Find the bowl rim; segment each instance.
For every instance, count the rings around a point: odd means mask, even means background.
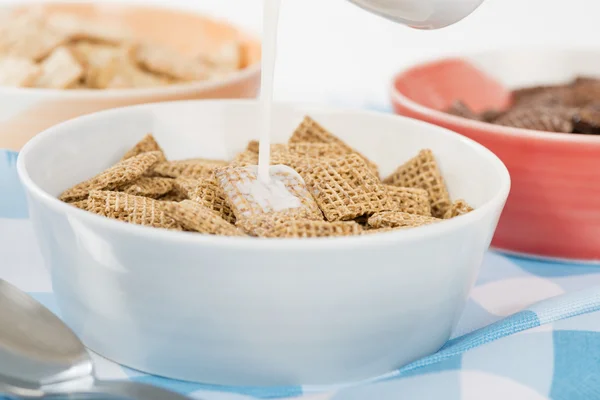
[[[83,98],[106,99],[117,99],[127,97],[153,97],[178,95],[182,92],[192,92],[209,91],[236,84],[261,74],[261,58],[257,61],[223,78],[212,80],[184,82],[160,87],[114,89],[83,89],[75,90],[36,88],[0,87],[0,94],[7,95],[15,95],[50,96],[63,99]],[[152,2],[141,3],[130,0],[121,0],[110,4],[111,7],[122,8],[142,8],[156,10],[168,10],[177,11],[203,17],[212,21],[228,25],[236,29],[240,34],[254,42],[261,44],[260,36],[251,30],[224,19],[184,7]],[[35,0],[24,2],[17,0],[7,0],[0,6],[0,10],[9,10],[18,6],[32,7],[36,5],[61,4],[67,5],[80,4],[91,4],[86,0],[51,0],[47,1]],[[94,0],[91,2],[99,2],[98,0]]]
[[[364,246],[383,245],[400,241],[414,241],[426,238],[434,238],[458,230],[503,207],[510,191],[511,181],[507,168],[497,156],[485,147],[472,140],[445,128],[414,119],[387,113],[372,111],[318,106],[292,102],[280,102],[276,104],[289,105],[306,110],[317,110],[321,112],[356,113],[394,120],[420,127],[441,131],[464,143],[491,163],[500,178],[500,187],[492,198],[468,214],[440,223],[407,230],[401,230],[377,234],[344,237],[322,238],[264,239],[250,237],[234,237],[198,234],[199,233],[173,231],[132,224],[103,217],[74,207],[61,201],[38,186],[29,175],[27,170],[28,154],[34,149],[43,145],[45,141],[51,140],[71,124],[78,123],[96,123],[114,115],[164,107],[173,107],[184,104],[192,104],[196,107],[213,104],[222,106],[247,107],[258,104],[258,100],[244,100],[218,99],[216,100],[197,100],[177,101],[137,105],[107,110],[79,117],[63,122],[48,129],[35,136],[22,149],[17,158],[17,173],[29,197],[34,196],[48,208],[63,215],[73,215],[87,223],[126,234],[142,236],[169,243],[207,245],[215,247],[230,247],[259,250],[276,250],[337,249],[352,246]]]
[[[397,83],[402,80],[410,73],[421,68],[445,61],[456,60],[468,60],[471,58],[496,56],[510,52],[547,53],[571,53],[588,54],[592,53],[600,55],[600,50],[587,47],[563,47],[549,46],[541,47],[519,46],[511,46],[492,50],[476,50],[445,54],[441,56],[428,57],[412,63],[402,68],[393,75],[390,85],[389,94],[393,104],[398,104],[420,115],[428,118],[433,123],[443,123],[450,124],[456,127],[463,127],[475,130],[483,131],[487,134],[492,134],[500,137],[523,138],[549,142],[583,144],[588,145],[593,144],[600,145],[600,135],[590,135],[541,131],[503,126],[481,121],[472,120],[448,114],[420,104],[404,95],[397,87]]]

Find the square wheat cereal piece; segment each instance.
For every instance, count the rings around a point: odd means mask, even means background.
[[[391,201],[386,188],[372,171],[364,160],[358,154],[350,154],[334,160],[326,160],[315,164],[303,173],[304,178],[308,188],[328,221],[352,220],[364,215],[368,215],[383,211],[393,210],[395,206]]]
[[[270,148],[270,165],[285,165],[294,168],[298,162],[305,156],[300,153],[295,153],[290,150],[290,146],[285,144],[273,144]],[[230,166],[242,167],[258,165],[259,159],[258,142],[250,142],[247,149],[236,155],[230,164]]]
[[[425,189],[399,187],[391,185],[386,185],[390,198],[398,207],[394,210],[412,214],[416,214],[426,216],[431,216],[431,207],[428,193]]]
[[[434,156],[431,150],[427,149],[421,150],[418,155],[401,166],[387,178],[383,182],[394,186],[425,189],[428,192],[431,206],[431,212],[434,217],[442,218],[451,205],[451,200],[444,180]]]
[[[321,157],[313,156],[307,152],[306,153],[296,152],[292,151],[290,145],[278,144],[271,146],[271,150],[270,161],[271,165],[285,165],[294,169],[298,172],[301,167],[327,158],[325,157]]]
[[[173,50],[156,45],[146,44],[139,44],[134,51],[134,56],[137,62],[145,69],[151,72],[162,75],[185,81],[189,81],[204,80],[208,78],[208,73],[205,65],[198,61],[188,58]]]
[[[188,200],[188,196],[183,194],[177,190],[175,189],[157,199],[158,201],[163,202],[180,202],[184,200]]]
[[[321,143],[299,142],[288,144],[288,151],[293,154],[303,157],[316,158],[322,159],[323,158],[335,159],[354,152],[355,151],[348,151],[348,148],[334,143]]]
[[[271,147],[271,164],[275,165],[280,164],[290,166],[299,172],[304,169],[317,162],[325,160],[332,160],[343,156],[349,154],[344,148],[333,144],[317,143],[294,143],[287,145],[278,144]]]
[[[129,194],[157,199],[169,193],[173,188],[174,179],[157,177],[142,177],[132,183],[124,187],[121,191]]]
[[[158,176],[177,178],[183,178],[204,179],[210,177],[217,168],[221,168],[229,163],[227,162],[219,160],[201,159],[191,159],[187,160],[183,160],[161,162],[153,168],[152,173]]]
[[[175,81],[167,77],[156,75],[142,70],[130,62],[123,62],[118,64],[118,68],[113,78],[108,83],[105,88],[109,89],[147,88],[160,87],[169,85],[175,82]]]
[[[178,192],[187,199],[191,199],[191,195],[195,192],[195,189],[200,185],[201,179],[180,177],[174,180],[174,190]]]
[[[212,210],[218,214],[229,223],[235,224],[236,220],[234,213],[230,206],[222,187],[218,183],[216,177],[211,177],[211,178],[199,181],[198,184],[190,194],[190,199],[199,203]]]
[[[362,227],[353,221],[347,222],[335,222],[319,221],[307,219],[295,219],[284,213],[274,213],[247,220],[243,220],[237,225],[247,233],[252,236],[264,238],[314,238],[344,236],[360,235],[362,231]]]
[[[247,149],[237,154],[233,159],[229,165],[237,167],[243,167],[252,166],[258,165],[259,156],[258,155],[258,151],[254,151],[250,149]]]
[[[169,77],[149,72],[140,67],[134,57],[136,47],[133,45],[125,44],[119,47],[122,49],[114,55],[113,59],[108,66],[109,70],[98,67],[98,74],[94,75],[91,70],[92,76],[87,78],[94,79],[93,83],[102,88],[113,89],[142,88],[162,87],[168,85],[179,82]]]
[[[465,200],[460,199],[455,201],[445,214],[443,218],[446,219],[451,219],[471,212],[475,209],[469,205]]]
[[[236,220],[236,226],[250,236],[259,237],[268,237],[273,231],[276,224],[291,220],[295,217],[288,212],[283,211],[279,212],[274,212],[262,214],[257,214],[251,218],[244,218]]]
[[[125,68],[124,65],[131,62],[131,57],[132,47],[126,44],[120,46],[116,46],[87,42],[77,42],[70,46],[72,53],[84,68],[84,82],[89,88],[103,89],[107,88],[119,73]]]
[[[41,68],[27,59],[14,57],[0,57],[0,86],[13,87],[29,87],[34,86],[35,82],[41,74]]]
[[[148,152],[126,160],[122,161],[92,178],[77,185],[61,194],[59,199],[65,202],[72,202],[82,200],[88,197],[90,191],[97,190],[106,190],[110,191],[118,189],[131,183],[139,179],[154,165],[159,161],[160,156],[160,152]]]
[[[333,158],[337,158],[341,155],[348,154],[346,150],[338,146],[324,143],[295,143],[290,145],[282,144],[275,144],[271,145],[271,156],[269,161],[270,165],[286,165],[298,171],[302,167],[320,160]],[[237,167],[247,167],[253,165],[258,165],[258,142],[253,141],[248,144],[248,148],[235,156],[230,165]]]
[[[271,146],[271,152],[269,161],[270,165],[285,165],[297,170],[299,166],[303,165],[308,161],[308,157],[304,157],[298,154],[290,152],[287,145],[277,144]],[[250,148],[236,155],[233,160],[229,165],[236,167],[245,167],[258,165],[259,161],[259,153]]]
[[[360,225],[353,221],[339,221],[335,222],[306,220],[288,220],[275,226],[273,233],[273,237],[280,238],[318,238],[329,237],[356,236],[361,234],[362,230]]]
[[[18,15],[0,28],[0,47],[5,55],[23,58],[36,62],[41,60],[48,56],[52,51],[66,42],[67,38],[64,34],[53,29],[47,25],[43,17],[34,13],[26,13]]]
[[[102,216],[121,221],[139,225],[175,230],[182,230],[182,226],[172,218],[165,213],[165,204],[150,198],[132,195],[120,192],[104,191],[91,191],[89,195],[87,211],[89,211]]]
[[[315,121],[307,115],[294,132],[289,140],[290,144],[302,142],[335,144],[345,149],[349,153],[355,153],[365,160],[366,163],[376,176],[379,176],[378,166],[359,152],[354,149]]]
[[[41,75],[36,80],[35,86],[40,88],[63,89],[67,88],[78,82],[83,75],[84,71],[82,67],[69,50],[62,46],[55,49],[48,58],[47,58],[40,64],[42,71]]]
[[[270,165],[285,165],[297,171],[301,176],[315,164],[325,160],[333,160],[349,153],[344,149],[337,145],[320,143],[296,143],[288,145],[280,144],[271,145]],[[252,163],[252,158],[257,157],[248,150],[246,152],[248,159],[247,163],[242,162],[243,156],[238,156],[238,163],[248,165],[256,165],[256,163]]]
[[[252,218],[265,214],[283,211],[309,219],[323,219],[321,211],[309,192],[301,176],[289,167],[281,165],[270,166],[269,170],[271,182],[266,184],[258,179],[258,170],[257,166],[241,167],[225,167],[216,171],[216,178],[223,191],[228,202],[237,220]]]
[[[221,218],[218,214],[206,207],[196,202],[189,200],[185,200],[179,203],[170,203],[165,206],[166,213],[188,230],[206,234],[230,236],[246,236],[240,229]]]
[[[247,150],[254,153],[258,154],[259,152],[259,148],[260,146],[259,141],[253,140],[249,142],[246,149]]]
[[[237,153],[229,163],[228,166],[235,167],[245,167],[254,165],[254,166],[258,165],[258,161],[259,157],[258,155],[258,151],[254,151],[250,149],[246,149],[238,153]]]
[[[64,13],[52,13],[47,18],[46,24],[54,31],[62,34],[71,41],[84,40],[103,43],[118,44],[130,40],[133,36],[132,32],[122,25],[111,24],[104,21],[100,22],[95,20],[81,18],[75,15]]]
[[[442,219],[395,211],[389,211],[385,212],[382,212],[375,214],[369,218],[368,223],[371,228],[379,229],[386,228],[413,228],[438,222]]]
[[[83,200],[70,203],[67,203],[73,206],[83,210],[87,210],[88,206],[88,199]]]
[[[166,158],[162,149],[155,139],[152,134],[148,134],[132,148],[126,152],[122,159],[125,160],[134,157],[143,153],[152,152],[161,152],[161,161],[166,161]]]
[[[198,55],[198,58],[202,63],[208,66],[210,76],[224,76],[240,69],[243,67],[243,52],[242,43],[236,40],[230,40],[223,43],[217,48],[210,51],[205,54]]]

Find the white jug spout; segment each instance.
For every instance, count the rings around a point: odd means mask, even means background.
[[[404,24],[417,29],[439,29],[456,23],[468,16],[482,4],[484,0],[349,0],[349,1],[366,10],[396,22]]]

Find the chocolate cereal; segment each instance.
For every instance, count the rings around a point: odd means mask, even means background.
[[[554,133],[566,133],[596,135],[600,134],[600,79],[586,76],[581,76],[569,83],[554,85],[535,86],[517,89],[512,92],[512,103],[506,110],[487,110],[479,114],[473,112],[459,99],[453,102],[445,111],[449,114],[469,119],[481,121],[509,127]]]

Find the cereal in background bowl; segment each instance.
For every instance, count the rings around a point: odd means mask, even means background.
[[[469,119],[510,127],[555,133],[564,133],[600,135],[600,79],[580,76],[568,83],[519,88],[511,91],[511,105],[505,110],[489,109],[479,113],[474,112],[462,100],[458,99],[445,111],[449,114]]]
[[[213,98],[248,98],[256,96],[260,80],[260,42],[253,36],[226,22],[213,19],[188,11],[166,8],[125,4],[81,1],[64,3],[48,2],[23,4],[18,2],[3,5],[4,12],[0,21],[0,96],[7,105],[0,113],[0,148],[17,150],[34,135],[55,124],[77,116],[104,109],[136,104],[174,100]]]

